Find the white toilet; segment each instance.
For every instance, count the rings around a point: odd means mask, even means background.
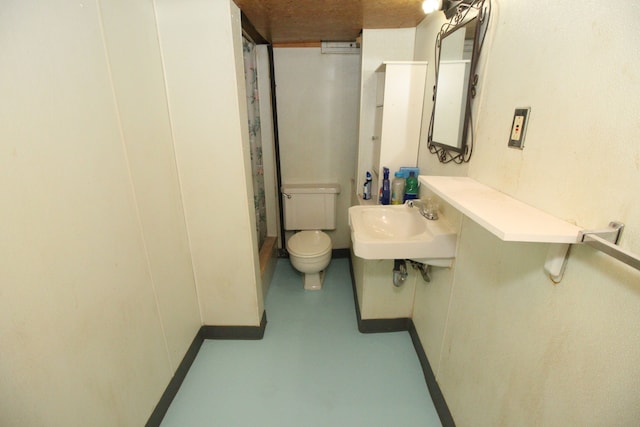
[[[332,230],[336,228],[336,199],[341,187],[337,184],[286,184],[281,187],[283,196],[284,230],[297,231],[285,242],[292,266],[304,274],[304,288],[308,290],[321,290],[324,277],[324,271],[329,264],[331,259],[332,246],[330,237],[321,230]]]

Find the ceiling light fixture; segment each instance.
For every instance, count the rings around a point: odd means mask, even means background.
[[[434,12],[437,10],[439,10],[441,6],[440,1],[441,0],[424,0],[422,6],[424,13],[427,14]]]
[[[476,3],[477,0],[444,0],[443,5],[443,10],[447,19],[450,19],[458,13],[465,10],[469,9],[472,5]]]

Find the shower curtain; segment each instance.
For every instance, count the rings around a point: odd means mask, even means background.
[[[254,196],[254,202],[256,221],[256,227],[258,239],[258,250],[263,245],[267,232],[265,195],[264,176],[260,122],[259,100],[257,76],[255,44],[244,37],[243,38],[244,72],[245,76],[247,99],[248,125],[250,141],[250,148]]]

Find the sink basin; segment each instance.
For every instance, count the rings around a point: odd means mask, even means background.
[[[349,208],[349,223],[354,252],[356,256],[365,259],[412,259],[417,261],[435,265],[449,262],[455,255],[457,235],[444,217],[440,216],[439,220],[428,220],[421,215],[418,208],[405,205],[362,205]]]

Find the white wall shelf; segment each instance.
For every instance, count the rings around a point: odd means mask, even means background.
[[[422,174],[418,179],[435,194],[473,220],[504,241],[521,242],[532,242],[572,244],[579,242],[579,236],[582,229],[574,225],[553,216],[467,177],[426,176]]]

